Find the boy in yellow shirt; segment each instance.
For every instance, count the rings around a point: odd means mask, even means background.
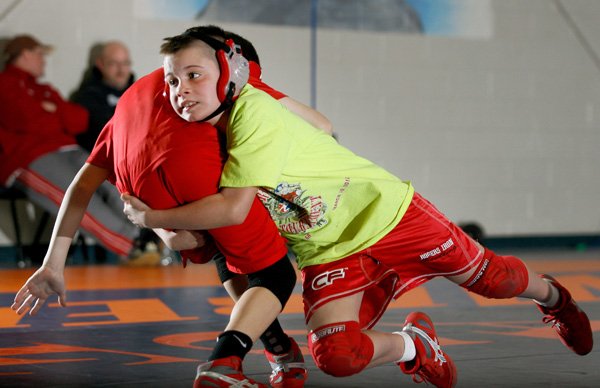
[[[235,77],[244,64],[243,59],[231,54],[225,45],[207,36],[188,31],[184,34],[166,39],[161,51],[164,56],[165,77],[173,108],[186,121],[206,121],[226,133],[228,156],[221,178],[219,193],[182,207],[166,210],[153,210],[132,196],[123,197],[128,218],[140,226],[180,229],[207,229],[242,223],[254,198],[258,195],[295,254],[302,273],[305,316],[309,330],[309,348],[318,367],[332,376],[348,376],[381,364],[395,362],[416,381],[424,380],[438,387],[453,387],[457,382],[455,363],[441,350],[431,318],[420,312],[410,313],[401,332],[391,333],[372,330],[392,299],[435,277],[442,276],[470,291],[489,298],[531,298],[546,316],[544,322],[552,322],[562,341],[577,354],[583,355],[591,352],[593,341],[589,320],[562,285],[549,275],[535,275],[518,257],[498,255],[475,242],[414,190],[410,183],[403,181],[371,162],[356,155],[285,109],[280,103]]]

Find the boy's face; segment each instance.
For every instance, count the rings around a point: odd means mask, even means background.
[[[189,122],[203,120],[215,111],[220,105],[217,95],[217,82],[220,74],[220,70],[213,50],[202,42],[199,41],[173,54],[169,54],[164,57],[165,82],[169,88],[170,101],[172,106],[179,116]],[[220,116],[218,115],[207,122],[214,125]]]

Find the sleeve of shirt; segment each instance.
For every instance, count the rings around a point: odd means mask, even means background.
[[[111,119],[102,130],[92,151],[87,160],[88,163],[105,169],[111,172],[108,181],[114,184],[116,179],[114,168],[114,158],[112,138],[112,133],[113,123]]]
[[[280,112],[284,109],[277,101],[258,91],[255,91],[249,95],[240,97],[235,103],[230,116],[227,131],[227,147],[229,156],[223,170],[220,183],[222,187],[276,187],[289,153],[290,145],[290,140],[286,133]]]
[[[287,95],[273,88],[269,85],[263,82],[260,78],[250,77],[249,81],[247,82],[250,83],[255,88],[263,91],[272,97],[278,100],[283,99],[281,98],[287,97]]]

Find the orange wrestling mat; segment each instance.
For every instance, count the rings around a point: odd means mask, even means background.
[[[233,304],[221,286],[213,265],[180,267],[132,268],[108,265],[66,267],[66,275],[68,307],[61,308],[53,296],[37,316],[18,316],[9,308],[15,294],[34,269],[5,269],[0,271],[0,387],[192,387],[196,364],[209,355],[216,337],[225,326]],[[443,279],[436,279],[410,292],[391,304],[376,329],[387,331],[400,331],[406,314],[417,309],[428,313],[436,325],[441,344],[455,362],[459,372],[458,387],[600,387],[600,351],[595,349],[585,357],[575,355],[563,346],[551,328],[541,322],[541,315],[529,300],[489,300],[467,292]],[[551,274],[567,287],[590,318],[597,342],[600,329],[600,256],[590,253],[583,257],[561,257],[544,260],[522,256],[533,270]],[[282,326],[301,344],[310,373],[306,387],[410,386],[415,384],[393,364],[367,370],[356,376],[341,378],[327,376],[317,369],[308,352],[303,318],[300,284],[281,315]],[[270,371],[261,347],[258,342],[245,360],[244,369],[250,377],[266,383]]]

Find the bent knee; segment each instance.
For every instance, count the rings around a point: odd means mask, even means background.
[[[323,372],[336,377],[346,377],[361,372],[370,362],[373,356],[373,344],[370,338],[360,330],[358,322],[352,321],[344,322],[327,325],[314,330],[309,333],[309,348],[316,364]]]
[[[523,293],[527,287],[529,281],[527,268],[521,260],[513,256],[500,256],[485,248],[484,256],[480,265],[471,278],[460,286],[471,292],[490,298],[502,299],[515,297]]]
[[[315,361],[320,370],[329,375],[336,377],[346,377],[351,376],[360,372],[364,369],[364,365],[353,358],[353,356],[345,355],[331,355],[324,354],[320,355],[312,355],[315,357]]]

